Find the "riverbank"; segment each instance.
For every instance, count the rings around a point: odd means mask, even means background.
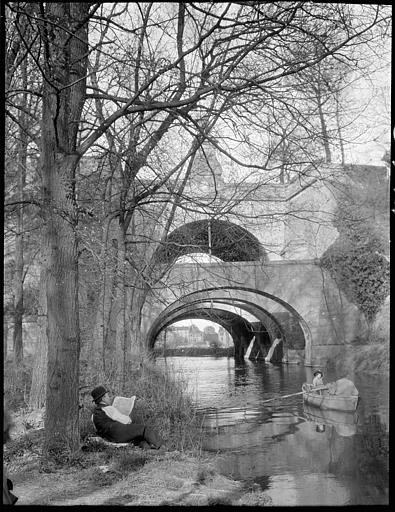
[[[85,385],[85,381],[93,381],[89,374],[82,374],[82,391],[80,399],[80,430],[82,450],[71,459],[63,458],[46,462],[41,454],[45,434],[44,425],[45,408],[28,410],[25,396],[31,380],[31,365],[27,359],[21,368],[9,364],[6,368],[8,372],[7,385],[8,408],[12,414],[11,441],[5,445],[3,459],[5,468],[14,485],[13,493],[18,497],[18,505],[196,505],[261,505],[270,504],[270,498],[261,491],[259,486],[251,487],[244,483],[222,476],[215,468],[215,455],[201,451],[201,428],[191,401],[185,392],[185,383],[181,375],[172,375],[167,368],[165,373],[147,358],[142,358],[129,371],[128,393],[137,395],[136,412],[148,423],[161,432],[169,448],[168,452],[154,451],[144,451],[132,445],[120,447],[89,442],[94,432],[91,417],[92,400],[89,391],[92,385]],[[114,376],[102,375],[96,379],[113,390],[113,394],[119,393]]]
[[[190,346],[192,347],[178,348],[169,348],[165,350],[161,349],[154,350],[155,357],[199,357],[203,356],[222,357],[234,357],[234,347],[222,348],[196,347]]]
[[[253,505],[257,506],[270,505],[270,498],[258,490],[246,489],[244,484],[230,479],[216,473],[209,459],[197,458],[178,452],[156,455],[144,455],[145,461],[143,467],[132,470],[124,477],[115,481],[117,475],[113,465],[92,466],[88,468],[79,468],[59,469],[49,473],[40,472],[38,468],[30,466],[28,475],[11,474],[14,485],[14,492],[19,498],[18,505],[144,505],[152,506],[175,505]]]
[[[145,505],[152,506],[175,505],[194,506],[209,505],[249,505],[260,506],[271,505],[271,500],[257,485],[248,487],[245,483],[231,479],[219,474],[215,468],[216,455],[211,454],[174,451],[169,452],[145,451],[131,445],[127,447],[97,446],[81,453],[77,458],[62,465],[42,464],[37,448],[44,434],[44,429],[34,429],[16,438],[5,449],[4,455],[8,473],[14,485],[14,493],[18,498],[18,505],[132,505],[136,506]]]
[[[340,374],[344,375],[357,373],[375,374],[389,374],[389,343],[385,342],[378,342],[369,344],[363,343],[344,346],[343,354],[341,358],[334,358],[329,360],[327,366]]]

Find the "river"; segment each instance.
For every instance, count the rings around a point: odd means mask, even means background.
[[[312,368],[295,365],[276,365],[246,360],[244,364],[236,364],[233,358],[204,356],[206,357],[176,357],[158,358],[158,364],[171,366],[188,381],[188,390],[195,402],[204,426],[204,449],[218,453],[216,469],[224,475],[260,486],[272,499],[274,506],[336,505],[388,505],[389,376],[359,374],[348,376],[359,390],[360,400],[355,414],[325,411],[305,406],[300,395],[267,403],[261,402],[275,396],[299,392],[303,382],[312,381]],[[324,381],[329,382],[345,375],[324,374]]]

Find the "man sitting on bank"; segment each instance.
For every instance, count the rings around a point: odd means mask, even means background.
[[[105,387],[100,385],[94,388],[91,393],[95,406],[92,417],[93,423],[99,435],[105,440],[116,443],[126,443],[130,442],[144,449],[159,449],[164,443],[161,437],[155,430],[148,426],[141,423],[133,423],[130,417],[123,414],[111,405],[111,399]]]

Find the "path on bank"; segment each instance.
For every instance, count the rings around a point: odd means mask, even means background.
[[[113,475],[111,466],[61,469],[48,473],[39,472],[38,467],[22,474],[12,474],[15,494],[19,497],[18,505],[148,505],[154,506],[173,505],[213,505],[217,504],[262,506],[272,504],[270,499],[257,485],[247,489],[244,483],[232,480],[215,472],[215,457],[206,458],[198,458],[178,452],[149,455],[145,464],[114,483],[110,483]]]

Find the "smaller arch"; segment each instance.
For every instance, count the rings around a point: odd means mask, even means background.
[[[217,294],[231,291],[235,292],[240,291],[251,293],[265,297],[283,306],[284,309],[289,311],[297,320],[304,337],[305,343],[305,365],[311,365],[311,349],[312,339],[310,330],[306,322],[300,314],[289,304],[283,300],[269,293],[247,287],[227,286],[209,288],[189,293],[174,302],[166,308],[152,324],[147,334],[147,344],[151,347],[157,334],[171,318],[179,317],[178,313],[195,304],[213,300],[218,302],[222,301],[235,300],[222,295],[218,296]],[[249,303],[248,299],[236,299],[240,304],[245,303]],[[255,307],[259,309],[261,307],[255,304]],[[251,305],[254,303],[250,302]]]
[[[229,310],[210,306],[200,303],[195,303],[192,305],[187,305],[175,312],[169,317],[165,318],[163,323],[155,332],[151,338],[150,347],[153,349],[160,334],[177,321],[196,318],[202,319],[216,323],[225,329],[232,339],[234,346],[234,356],[236,360],[242,360],[245,352],[250,342],[253,338],[255,334],[255,330],[250,321],[243,317],[243,315]],[[251,315],[257,322],[259,319],[253,315]],[[244,313],[248,312],[245,308],[239,308],[244,309]]]

